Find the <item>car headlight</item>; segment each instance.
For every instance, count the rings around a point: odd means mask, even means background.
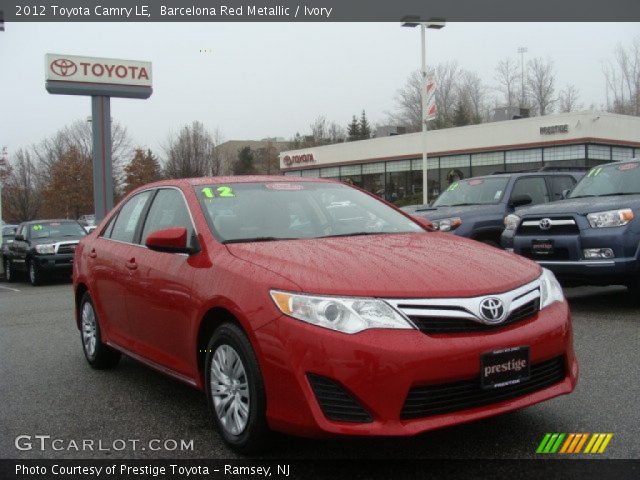
[[[521,218],[517,215],[513,214],[508,214],[504,219],[504,223],[506,231],[507,230],[515,231],[517,228],[520,222]]]
[[[557,301],[564,301],[564,296],[562,288],[555,276],[550,270],[543,268],[543,272],[541,276],[540,275],[541,289],[540,310],[552,304]]]
[[[371,298],[327,297],[298,294],[279,291],[270,291],[271,296],[279,310],[285,315],[322,327],[346,333],[356,333],[368,329],[410,329],[414,328],[403,316],[384,301]]]
[[[54,254],[55,252],[55,244],[40,244],[42,245],[37,245],[36,244],[35,249],[38,254]]]
[[[587,218],[591,227],[594,228],[601,228],[623,226],[630,222],[634,217],[633,211],[630,209],[621,209],[619,210],[615,210],[591,213],[587,214]]]
[[[435,229],[445,232],[454,230],[462,224],[461,218],[457,217],[453,217],[449,218],[442,219],[431,221]]]

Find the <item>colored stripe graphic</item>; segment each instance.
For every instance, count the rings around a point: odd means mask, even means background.
[[[567,433],[546,433],[536,450],[537,454],[577,454],[581,453],[590,454],[600,454],[604,453],[613,436],[613,433]]]

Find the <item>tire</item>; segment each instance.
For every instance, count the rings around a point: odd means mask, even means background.
[[[3,264],[5,280],[10,283],[16,282],[15,281],[15,272],[13,269],[12,263],[9,258],[5,258],[4,260],[4,264]]]
[[[101,341],[101,331],[98,319],[89,293],[85,292],[80,303],[79,311],[80,317],[80,336],[85,357],[88,363],[95,369],[107,369],[115,367],[120,360],[121,354],[117,351],[108,346]]]
[[[34,286],[39,286],[43,284],[44,280],[44,274],[38,266],[32,259],[27,259],[27,275],[30,283]]]
[[[231,323],[225,323],[216,329],[208,343],[205,367],[205,386],[208,404],[218,432],[229,447],[242,454],[255,452],[264,448],[270,435],[266,420],[266,397],[263,381],[255,354],[247,337],[239,327]]]
[[[640,305],[640,277],[630,280],[627,284],[628,294],[631,300],[634,305]]]

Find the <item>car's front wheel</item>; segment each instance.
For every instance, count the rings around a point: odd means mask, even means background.
[[[28,275],[31,285],[36,286],[42,285],[44,278],[44,274],[43,273],[37,264],[37,262],[31,259],[28,262]]]
[[[15,273],[13,270],[12,262],[9,258],[5,258],[4,261],[4,272],[5,278],[7,282],[11,283],[15,281]]]
[[[80,330],[83,349],[86,359],[91,366],[96,369],[105,369],[115,367],[120,360],[121,354],[102,342],[101,329],[90,294],[86,291],[80,303]]]
[[[216,329],[210,340],[206,353],[205,383],[208,403],[218,430],[227,444],[236,451],[243,453],[253,452],[263,447],[269,435],[269,431],[266,421],[266,397],[262,378],[256,357],[248,338],[237,325],[226,323]]]

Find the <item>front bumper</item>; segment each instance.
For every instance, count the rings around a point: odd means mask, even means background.
[[[54,272],[64,272],[72,270],[73,264],[74,254],[54,254],[50,255],[36,255],[31,258],[35,261],[41,271]]]
[[[405,436],[488,417],[525,407],[573,391],[578,377],[578,367],[573,348],[570,315],[567,303],[554,304],[530,318],[499,330],[479,333],[428,335],[416,330],[371,330],[349,335],[320,328],[283,316],[256,331],[262,373],[267,394],[267,416],[269,424],[274,429],[304,436],[343,435],[370,436]],[[560,356],[564,358],[565,377],[549,387],[496,403],[422,418],[401,419],[401,411],[411,388],[480,378],[480,354],[497,349],[522,345],[529,345],[532,365]],[[340,385],[371,414],[372,422],[354,423],[330,420],[324,415],[308,379],[310,373],[330,379]]]

